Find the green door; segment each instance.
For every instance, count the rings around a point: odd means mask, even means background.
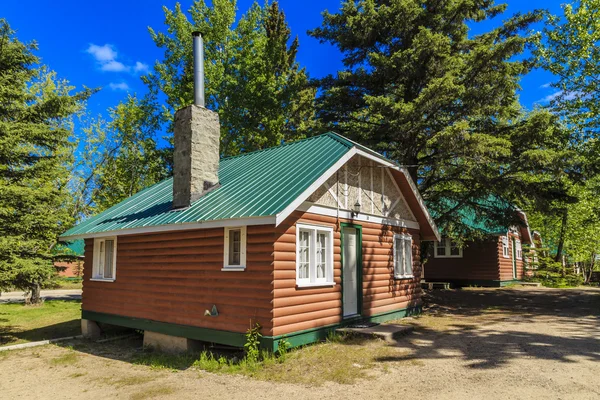
[[[512,259],[513,275],[513,279],[517,279],[517,273],[516,254],[516,241],[514,237],[512,239]]]

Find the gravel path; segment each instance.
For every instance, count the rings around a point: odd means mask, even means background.
[[[345,399],[360,398],[493,399],[600,399],[600,289],[555,290],[526,288],[447,291],[435,291],[428,295],[426,313],[424,317],[403,321],[417,327],[412,334],[403,338],[397,345],[407,351],[395,358],[378,360],[384,367],[373,371],[369,379],[352,385],[329,383],[319,386],[307,386],[266,382],[240,376],[217,375],[191,369],[175,372],[152,369],[127,362],[127,343],[95,345],[93,351],[75,351],[54,346],[15,352],[0,357],[0,391],[2,399],[115,399],[143,399],[147,398],[174,399]]]
[[[41,290],[41,297],[47,300],[77,300],[81,299],[82,289],[59,289],[57,290]],[[20,291],[15,292],[6,292],[0,293],[0,303],[19,302],[25,301],[24,292]]]

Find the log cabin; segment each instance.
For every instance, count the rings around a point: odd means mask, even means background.
[[[85,240],[82,310],[82,329],[85,336],[98,335],[100,323],[144,330],[144,344],[167,348],[188,349],[197,341],[243,347],[246,331],[257,323],[261,325],[262,346],[275,351],[283,338],[293,347],[320,340],[336,328],[363,321],[382,322],[421,312],[420,240],[440,240],[439,233],[415,185],[407,171],[381,155],[338,134],[328,133],[267,149],[219,159],[220,130],[217,113],[193,104],[175,114],[173,177],[156,184],[70,229],[61,236],[61,240]]]
[[[54,261],[53,263],[58,275],[62,278],[74,278],[78,279],[82,277],[84,261],[84,240],[74,240],[76,241],[59,243],[53,248]]]
[[[439,282],[450,283],[453,287],[470,286],[499,287],[518,282],[527,275],[523,250],[523,244],[532,245],[533,242],[526,215],[523,211],[509,205],[508,208],[512,209],[519,224],[498,224],[478,215],[474,210],[467,208],[461,211],[457,217],[469,228],[478,231],[482,234],[482,239],[474,241],[467,241],[461,246],[442,233],[442,239],[434,242],[427,255],[427,260],[423,268],[423,277],[426,282]]]

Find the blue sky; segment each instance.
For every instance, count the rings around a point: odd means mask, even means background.
[[[27,3],[22,0],[2,0],[0,16],[6,18],[21,41],[37,40],[39,47],[38,57],[62,78],[68,79],[74,86],[102,87],[101,91],[90,100],[89,107],[93,114],[105,114],[108,107],[114,106],[129,93],[144,93],[144,87],[139,78],[163,53],[155,47],[147,31],[148,25],[157,30],[164,30],[162,5],[173,8],[175,0],[109,0],[97,1],[65,0],[36,0]],[[341,68],[340,56],[335,48],[320,43],[307,35],[306,31],[321,25],[321,11],[327,9],[332,12],[339,8],[340,0],[280,0],[280,5],[286,14],[293,35],[297,35],[301,43],[297,61],[308,70],[311,77],[319,77],[336,71]],[[544,71],[534,71],[522,79],[521,103],[530,108],[556,91],[546,85],[553,77]],[[506,0],[509,5],[507,13],[501,18],[471,27],[474,34],[489,30],[513,13],[545,8],[556,14],[561,14],[560,4],[565,0]],[[253,0],[238,0],[239,16],[247,10]],[[189,8],[191,0],[182,0],[183,9]]]

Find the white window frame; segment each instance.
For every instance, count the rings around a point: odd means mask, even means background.
[[[112,282],[116,280],[116,273],[117,237],[104,237],[95,239],[94,240],[93,257],[92,274],[90,280],[93,281],[97,281]],[[112,272],[112,278],[104,278],[104,268],[102,265],[102,270],[100,270],[100,247],[103,242],[105,247],[105,240],[113,240],[113,249]]]
[[[413,244],[413,239],[411,235],[405,234],[394,234],[393,239],[393,257],[394,279],[405,279],[414,278],[413,251],[412,252]],[[402,274],[398,274],[396,271],[396,265],[398,261],[396,258],[397,250],[396,245],[398,238],[403,242],[408,240],[410,243],[410,250],[411,248],[410,259],[411,273],[409,274],[406,273],[407,260],[407,256],[405,251],[405,247],[403,244],[402,249],[403,257],[402,259],[403,263],[402,270]]]
[[[298,287],[331,286],[335,285],[334,278],[334,272],[333,251],[334,241],[333,228],[329,226],[302,224],[297,223],[296,226],[296,283]],[[309,278],[300,279],[299,275],[300,253],[300,231],[311,231],[309,247]],[[326,254],[325,277],[317,279],[316,274],[316,238],[318,233],[324,233],[327,235],[326,240]]]
[[[519,239],[515,239],[515,247],[516,259],[518,260],[522,260],[522,245],[520,240]]]
[[[222,271],[245,271],[246,267],[247,239],[247,226],[238,226],[236,227],[224,227],[224,255],[223,266]],[[230,231],[234,230],[240,230],[240,265],[229,265],[229,247]]]
[[[459,251],[459,255],[453,255],[451,254],[452,244],[453,241],[449,238],[443,238],[441,242],[435,242],[434,247],[434,257],[437,258],[462,258],[463,256],[463,249],[462,247],[458,247]],[[444,255],[440,255],[438,252],[438,245],[442,242],[444,243],[445,253]]]
[[[501,236],[502,249],[503,253],[502,254],[504,258],[510,258],[510,254],[509,239],[508,235],[504,236]]]

